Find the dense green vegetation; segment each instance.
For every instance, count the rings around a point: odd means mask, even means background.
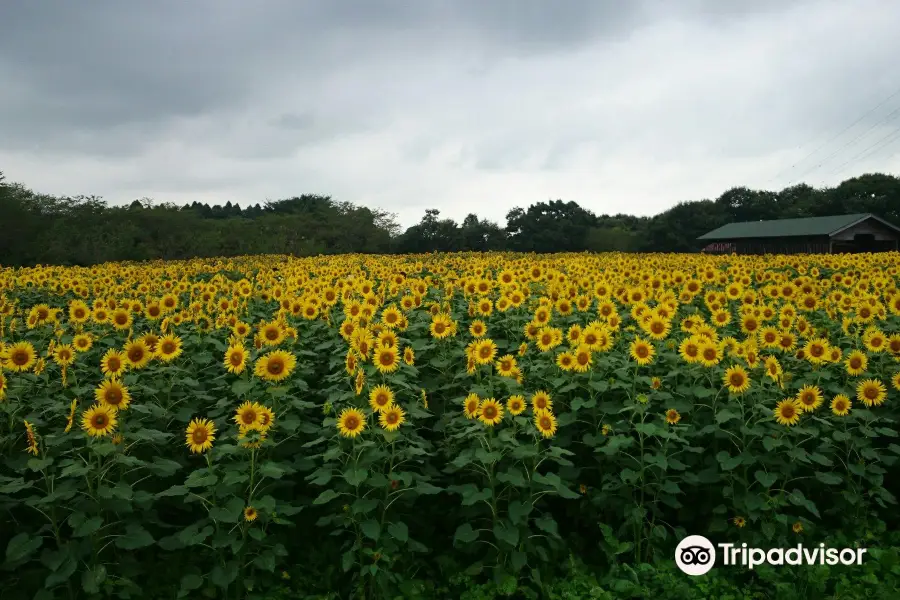
[[[817,189],[801,184],[777,192],[732,188],[714,200],[685,201],[654,217],[597,215],[573,201],[552,200],[509,211],[505,227],[470,213],[461,223],[442,217],[437,209],[429,209],[419,223],[402,232],[392,213],[318,195],[306,195],[244,207],[227,203],[223,206],[155,204],[146,199],[121,206],[113,206],[94,196],[58,197],[38,193],[23,185],[4,182],[0,174],[0,223],[4,224],[0,244],[0,263],[8,265],[51,264],[83,265],[111,261],[285,253],[304,257],[317,254],[511,250],[540,253],[570,251],[687,252],[699,250],[696,237],[727,222],[869,212],[900,224],[900,179],[891,175],[869,174],[844,181],[838,187]]]

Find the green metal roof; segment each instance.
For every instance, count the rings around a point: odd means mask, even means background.
[[[869,218],[873,218],[895,230],[900,230],[895,226],[869,213],[816,217],[730,223],[716,229],[698,238],[700,240],[715,240],[747,238],[794,237],[807,236],[822,236],[831,235]]]

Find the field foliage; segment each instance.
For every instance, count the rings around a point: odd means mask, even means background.
[[[900,394],[900,255],[742,257],[664,254],[474,254],[346,255],[298,259],[288,256],[0,269],[0,547],[5,598],[358,598],[877,597],[898,581],[896,526],[897,399]],[[816,569],[790,574],[761,571],[692,581],[671,568],[673,547],[687,533],[762,547],[827,544],[870,547],[866,570]]]

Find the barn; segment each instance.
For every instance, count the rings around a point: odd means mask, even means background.
[[[833,253],[848,253],[892,251],[900,249],[900,228],[870,213],[760,221],[730,223],[709,232],[697,239],[704,244],[703,252],[712,253],[764,254]]]

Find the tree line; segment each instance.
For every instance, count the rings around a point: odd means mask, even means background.
[[[301,256],[344,253],[408,253],[505,250],[542,253],[590,251],[659,252],[695,252],[702,246],[696,237],[729,222],[870,212],[894,223],[900,223],[900,178],[878,173],[851,178],[832,188],[814,188],[803,183],[777,191],[752,190],[742,186],[729,189],[717,198],[681,202],[656,216],[641,217],[624,214],[598,215],[573,201],[551,200],[508,211],[505,226],[470,213],[461,223],[441,216],[439,209],[428,209],[420,222],[402,231],[394,213],[311,194],[242,207],[227,201],[225,205],[156,203],[146,198],[121,206],[110,205],[97,196],[55,196],[38,193],[22,184],[6,181],[0,172],[0,265],[16,266],[38,264],[89,265],[109,261],[189,258],[274,253]]]

